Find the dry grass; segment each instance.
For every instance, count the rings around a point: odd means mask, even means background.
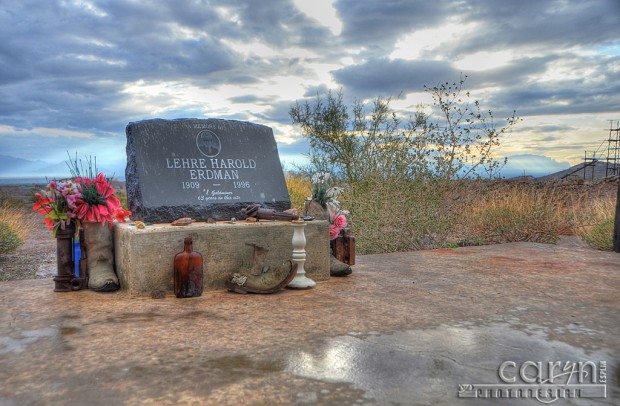
[[[35,225],[34,223],[35,219],[25,209],[7,204],[3,202],[0,206],[0,252],[7,253],[14,250],[25,241]]]
[[[304,204],[305,200],[312,195],[312,185],[310,180],[300,175],[296,174],[289,173],[285,178],[291,201],[291,207],[298,209],[301,214],[303,212]]]
[[[527,241],[551,243],[557,240],[560,235],[583,235],[578,230],[583,230],[584,222],[590,219],[593,225],[602,220],[604,216],[593,217],[592,211],[602,204],[605,208],[605,212],[609,215],[611,208],[615,206],[615,197],[617,190],[617,183],[611,182],[585,183],[578,181],[556,182],[535,182],[500,181],[496,182],[470,182],[465,193],[462,189],[457,193],[462,204],[460,210],[463,214],[455,232],[465,239],[475,237],[482,243],[490,243],[520,241]]]
[[[560,217],[558,210],[558,202],[561,195],[552,187],[542,187],[538,185],[526,183],[518,183],[499,182],[489,185],[479,184],[472,189],[468,189],[466,193],[470,196],[468,204],[461,209],[462,213],[459,232],[463,233],[463,239],[473,239],[485,244],[522,241],[530,241],[548,243],[554,243],[559,237]]]
[[[446,197],[446,188],[440,182],[402,179],[370,179],[354,185],[348,185],[346,194],[341,198],[343,207],[351,211],[349,223],[356,238],[356,249],[360,254],[383,253],[435,248],[443,246],[452,226],[454,214],[449,208],[449,201]]]
[[[596,200],[588,207],[579,213],[574,214],[576,225],[577,223],[576,233],[587,243],[594,248],[602,250],[613,250],[613,236],[616,201],[613,197],[607,196]]]
[[[446,183],[434,180],[388,179],[367,179],[362,182],[345,186],[346,192],[341,198],[343,208],[351,211],[349,223],[356,238],[356,248],[360,254],[382,253],[423,249],[524,241],[554,243],[562,235],[577,235],[596,248],[609,249],[612,234],[617,186],[615,182],[586,183],[579,181],[550,182],[502,181],[458,181]],[[310,183],[297,177],[287,179],[292,199],[298,195],[299,205],[303,204],[303,199],[310,194]]]

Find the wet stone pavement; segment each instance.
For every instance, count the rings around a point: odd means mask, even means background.
[[[339,405],[375,404],[382,405],[530,405],[546,403],[557,405],[620,405],[620,254],[590,250],[567,238],[557,245],[523,243],[367,256],[360,256],[352,276],[319,283],[315,289],[302,291],[288,290],[272,295],[242,295],[219,291],[205,292],[202,297],[189,299],[131,297],[122,293],[100,294],[89,291],[54,293],[52,279],[0,282],[0,405],[39,405],[194,404],[231,405],[316,404]],[[503,376],[519,380],[519,367],[528,362],[562,362],[557,371],[592,360],[597,388],[583,388],[582,395],[591,397],[554,399],[541,392],[538,399],[503,398],[483,399],[460,397],[471,393],[469,385],[510,385],[499,379],[500,365],[508,361]],[[535,367],[527,367],[526,378],[535,375]],[[566,379],[556,373],[556,384]],[[591,375],[582,383],[591,383]]]

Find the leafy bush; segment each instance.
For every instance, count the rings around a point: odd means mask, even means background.
[[[23,243],[33,228],[35,223],[34,216],[30,214],[24,209],[7,204],[4,204],[0,206],[0,253],[8,253],[13,251]]]
[[[613,250],[613,238],[616,198],[609,196],[607,198],[599,199],[595,201],[575,215],[575,221],[578,225],[577,230],[577,234],[589,245],[594,248],[602,250]]]
[[[434,179],[387,178],[367,177],[367,179],[349,184],[341,198],[342,207],[350,211],[349,223],[356,238],[356,249],[359,254],[372,254],[435,248],[443,246],[452,229],[454,214],[445,206],[446,184]]]
[[[513,113],[506,121],[506,126],[496,128],[491,110],[484,113],[478,101],[469,102],[470,94],[462,89],[466,78],[462,77],[459,82],[452,83],[446,82],[430,88],[425,86],[425,90],[433,100],[430,114],[424,113],[424,106],[418,106],[417,111],[403,114],[390,108],[391,98],[376,97],[370,104],[357,100],[348,106],[341,91],[335,94],[330,91],[324,96],[318,94],[314,100],[297,101],[289,111],[293,124],[298,126],[310,145],[309,159],[315,170],[335,173],[349,183],[365,180],[369,176],[393,177],[404,174],[412,178],[429,175],[445,180],[450,180],[486,174],[490,178],[496,177],[503,164],[494,157],[494,152],[500,144],[500,138],[521,120]]]
[[[613,250],[614,217],[609,217],[593,227],[585,231],[581,234],[581,238],[589,245],[594,248],[601,250]]]
[[[23,240],[19,236],[17,232],[10,227],[10,225],[5,222],[0,222],[0,253],[4,254],[9,253],[15,251],[22,243],[23,245]]]

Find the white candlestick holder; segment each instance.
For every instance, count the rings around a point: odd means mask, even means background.
[[[293,280],[286,287],[298,289],[305,289],[312,288],[317,284],[313,280],[307,277],[304,267],[306,259],[306,253],[305,249],[306,243],[306,239],[304,230],[306,226],[306,223],[302,221],[292,221],[293,232],[292,245],[293,246],[292,259],[293,264],[297,264],[297,273]]]

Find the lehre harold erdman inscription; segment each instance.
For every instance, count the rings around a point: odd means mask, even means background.
[[[170,222],[181,217],[191,217],[198,220],[228,220],[233,217],[242,217],[241,209],[253,203],[259,203],[268,208],[281,211],[290,208],[290,201],[272,129],[266,126],[245,122],[216,119],[182,119],[170,120],[155,119],[129,123],[126,129],[127,143],[127,156],[126,179],[128,203],[134,219],[155,223]]]

